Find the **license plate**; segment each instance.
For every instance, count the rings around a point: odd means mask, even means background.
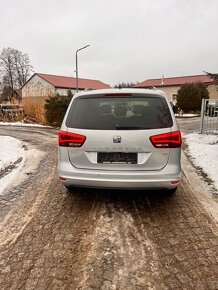
[[[114,152],[99,152],[97,156],[97,162],[99,163],[103,163],[112,164],[110,163],[117,164],[137,164],[137,153],[132,153]]]

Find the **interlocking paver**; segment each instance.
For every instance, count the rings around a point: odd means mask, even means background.
[[[180,188],[174,196],[169,196],[163,192],[127,192],[101,190],[75,189],[72,193],[68,193],[59,183],[56,179],[56,157],[57,151],[54,140],[44,143],[40,139],[43,134],[36,134],[38,141],[31,141],[40,149],[47,152],[36,171],[31,174],[25,182],[5,195],[0,201],[0,215],[3,222],[0,227],[0,289],[4,290],[13,289],[20,290],[43,289],[123,289],[127,290],[150,289],[218,289],[218,241],[216,233],[217,227],[190,191],[188,184],[184,178]],[[48,141],[50,135],[44,137]]]

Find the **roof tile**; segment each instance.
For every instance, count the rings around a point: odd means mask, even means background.
[[[61,88],[74,89],[76,88],[76,78],[72,77],[62,76],[45,74],[41,73],[37,73],[35,74],[47,81],[51,84],[57,88]],[[110,88],[110,86],[98,80],[86,79],[79,78],[78,81],[78,88],[81,89],[89,88],[94,89],[101,89]]]
[[[207,84],[213,83],[213,81],[209,76],[205,75],[194,75],[192,76],[173,77],[167,78],[161,79],[163,78],[155,79],[148,79],[134,86],[139,88],[142,87],[156,87],[171,86],[182,85],[186,83],[192,83],[201,82]]]

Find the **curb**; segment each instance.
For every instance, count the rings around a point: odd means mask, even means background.
[[[185,155],[185,154],[182,150],[182,169],[183,175],[187,182],[191,190],[191,191],[199,203],[203,206],[204,210],[208,213],[211,218],[213,222],[216,226],[216,230],[217,230],[218,220],[218,199],[214,197],[214,196],[211,191],[209,185],[204,182],[197,173],[195,169],[192,165],[191,163]]]
[[[181,119],[188,119],[193,118],[200,117],[200,115],[190,116],[177,116],[175,115],[176,118]]]

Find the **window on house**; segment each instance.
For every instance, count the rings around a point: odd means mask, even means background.
[[[177,102],[177,98],[178,94],[172,94],[172,100],[175,105]]]

